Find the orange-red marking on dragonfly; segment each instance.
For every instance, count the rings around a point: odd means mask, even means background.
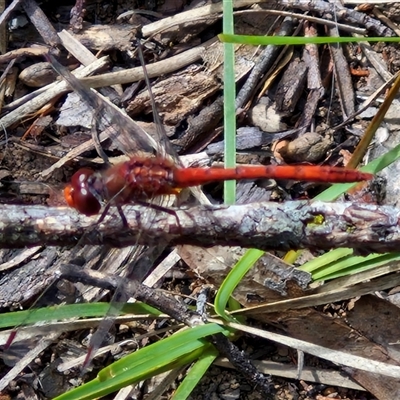
[[[294,165],[290,166],[239,166],[235,168],[220,168],[216,167],[204,168],[187,168],[176,166],[173,162],[166,159],[155,157],[131,157],[128,161],[115,165],[102,172],[95,172],[87,168],[80,169],[73,176],[70,183],[64,190],[65,197],[69,205],[86,215],[94,215],[99,213],[102,203],[111,201],[115,205],[121,205],[138,200],[147,200],[155,195],[177,194],[181,188],[200,185],[216,181],[267,178],[337,183],[342,182],[354,182],[372,179],[372,174],[338,167]]]

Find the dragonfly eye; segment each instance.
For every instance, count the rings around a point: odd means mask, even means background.
[[[101,208],[101,204],[94,194],[93,184],[90,179],[94,173],[91,169],[86,168],[82,168],[75,173],[71,178],[71,182],[64,190],[64,196],[69,206],[74,208],[81,213],[87,216],[98,214]]]

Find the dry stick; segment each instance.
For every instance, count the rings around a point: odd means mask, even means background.
[[[355,97],[349,65],[343,52],[343,48],[337,43],[332,43],[329,47],[331,58],[332,58],[335,82],[339,96],[339,100],[342,110],[343,119],[346,119],[347,117],[355,112]],[[335,27],[330,27],[329,32],[330,36],[336,37],[339,36],[339,30]]]
[[[218,41],[217,37],[216,37],[196,47],[172,57],[146,66],[149,78],[151,78],[177,71],[179,69],[198,61],[203,55],[207,48]],[[133,68],[86,78],[82,80],[86,86],[93,88],[136,82],[144,78],[143,70],[140,66],[135,68]]]
[[[368,42],[358,42],[357,45],[361,49],[367,60],[381,77],[384,81],[388,81],[393,78],[392,74],[388,69],[386,64],[382,63],[382,58],[380,54],[378,54]],[[359,35],[354,35],[356,40]]]
[[[379,127],[383,120],[388,110],[392,103],[400,88],[400,74],[396,79],[394,83],[380,108],[373,118],[362,138],[358,144],[350,160],[345,167],[350,168],[355,168],[361,161],[367,151],[368,147],[372,140],[375,133]]]
[[[74,31],[78,31],[82,29],[83,27],[83,19],[86,11],[85,8],[85,0],[78,0],[72,8],[70,12],[70,25]]]
[[[322,369],[318,367],[309,367],[305,366],[302,370],[300,379],[303,381],[312,382],[328,385],[329,387],[336,386],[343,388],[365,391],[364,388],[356,383],[350,378],[343,375],[340,370]],[[274,376],[276,376],[291,379],[298,379],[298,369],[296,366],[292,366],[287,363],[279,363],[267,360],[258,361],[253,359],[253,362],[258,369],[258,370],[267,372]],[[214,365],[226,368],[233,368],[229,362],[225,359],[218,358],[213,365]]]
[[[276,399],[270,395],[274,391],[272,381],[271,383],[270,375],[263,375],[253,364],[242,351],[241,351],[221,333],[210,336],[210,341],[217,349],[221,356],[225,356],[236,369],[256,388],[261,392],[264,393],[264,399]]]
[[[308,90],[307,100],[302,113],[296,125],[296,127],[302,128],[303,132],[311,125],[312,121],[315,117],[315,113],[320,99],[321,99],[325,91],[322,82],[322,80],[320,71],[318,45],[310,43],[305,45],[303,51],[303,56],[302,58],[307,66],[307,92]],[[315,27],[307,22],[304,22],[304,31],[305,37],[315,37],[317,34]]]
[[[197,19],[201,19],[223,12],[222,2],[220,2],[189,10],[144,26],[142,30],[143,36],[148,37],[175,26],[187,23],[189,21],[193,21]],[[310,9],[311,10],[317,9],[319,11],[322,9],[327,12],[333,8],[329,5],[327,7],[324,5],[320,6],[321,1],[313,2],[307,1],[297,1],[285,0],[287,1],[275,2],[280,6],[284,6],[290,8]],[[315,18],[311,16],[296,15],[293,13],[277,10],[249,10],[234,12],[235,15],[248,12],[254,12],[267,13],[272,15],[287,16],[294,18],[302,17],[314,22],[323,23],[329,25],[337,25],[332,21],[321,22],[322,18]],[[352,22],[356,19],[361,20],[365,14],[351,10],[346,9],[343,19]],[[233,3],[235,9],[259,3],[265,3],[265,0],[235,0]],[[368,16],[367,23],[368,27],[373,26],[378,26],[381,30],[386,28],[379,22]],[[345,30],[352,31],[356,29],[360,32],[361,28],[356,28],[339,24],[339,28]],[[364,25],[362,22],[358,24]]]
[[[368,108],[381,94],[385,92],[388,87],[400,76],[399,71],[396,75],[392,76],[389,80],[384,83],[360,105],[356,112],[347,117],[347,119],[330,129],[334,132],[342,128],[352,121],[356,116],[360,114]]]
[[[55,47],[60,44],[59,37],[58,39],[57,33],[53,26],[38,5],[34,0],[23,0],[22,5],[28,17],[37,30],[44,41],[44,42],[50,46]]]
[[[70,52],[82,65],[86,66],[95,61],[98,58],[89,50],[78,40],[69,32],[65,30],[61,30],[58,34],[62,44],[68,52]]]
[[[398,26],[389,18],[384,14],[376,7],[373,7],[372,11],[376,18],[385,24],[395,32],[397,36],[400,36],[400,30]],[[374,3],[376,3],[375,0]]]
[[[197,8],[177,14],[171,17],[166,18],[144,26],[142,30],[143,36],[147,37],[152,36],[162,31],[177,25],[185,24],[189,21],[191,21],[209,16],[213,14],[222,13],[223,9],[223,5],[221,2],[216,3]],[[234,8],[239,8],[252,5],[255,3],[262,3],[266,0],[234,0]]]
[[[300,201],[292,201],[282,204],[266,202],[253,204],[230,206],[201,206],[176,210],[175,215],[139,206],[126,206],[123,210],[130,228],[123,229],[120,219],[109,214],[101,224],[96,225],[96,217],[85,217],[68,208],[52,208],[41,206],[0,205],[0,247],[9,248],[42,245],[52,245],[63,246],[77,243],[82,238],[83,244],[98,244],[107,243],[117,247],[129,246],[137,243],[144,244],[166,240],[176,244],[189,244],[208,247],[218,245],[238,246],[266,250],[283,250],[309,248],[324,250],[341,247],[353,248],[361,254],[374,252],[379,253],[398,251],[400,244],[399,209],[387,206],[364,205],[349,203],[331,203]],[[155,213],[149,219],[148,212]],[[322,222],[316,222],[316,215]]]
[[[222,2],[212,4],[197,8],[174,15],[144,26],[142,30],[143,36],[149,37],[175,26],[187,23],[187,22],[206,18],[216,14],[223,13]],[[355,27],[338,24],[335,22],[318,18],[311,16],[305,16],[300,14],[296,14],[279,10],[270,10],[261,9],[257,10],[247,10],[234,12],[235,15],[238,15],[251,12],[252,13],[266,13],[271,15],[286,16],[294,18],[300,18],[307,19],[311,21],[330,26],[334,25],[345,31],[356,32],[362,34],[363,29]],[[235,0],[234,5],[233,3],[235,9],[259,3],[263,3],[266,1],[260,0]],[[296,7],[299,2],[293,2],[293,4],[287,4],[291,2],[287,0],[286,4],[279,3],[279,5],[284,5],[287,7]],[[347,10],[351,13],[352,10]]]
[[[4,54],[0,54],[0,64],[7,63],[11,62],[11,61],[20,57],[38,57],[43,56],[48,53],[49,50],[48,47],[36,45],[38,46],[34,48],[22,48],[10,51]]]
[[[10,16],[13,11],[18,7],[21,0],[13,0],[13,2],[9,5],[5,11],[0,14],[0,28],[1,30],[4,23],[5,23]]]

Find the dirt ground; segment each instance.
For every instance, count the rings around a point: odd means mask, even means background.
[[[129,150],[109,136],[104,115],[94,115],[82,99],[61,89],[37,107],[31,94],[59,79],[44,56],[50,48],[60,63],[72,71],[85,61],[90,65],[92,56],[109,58],[86,82],[127,112],[151,137],[156,130],[150,95],[140,76],[141,67],[135,52],[138,27],[142,28],[144,56],[158,112],[173,148],[188,165],[202,166],[219,165],[223,160],[223,90],[222,48],[215,38],[222,30],[221,11],[209,10],[201,1],[111,1],[43,2],[39,5],[27,0],[7,15],[7,24],[0,25],[2,78],[1,95],[0,205],[18,205],[23,213],[35,204],[51,207],[67,206],[61,190],[80,167],[106,169],[92,138],[96,129],[111,164],[142,149],[142,140],[133,140]],[[344,166],[352,159],[355,149],[382,104],[390,86],[381,86],[392,80],[399,68],[398,44],[350,43],[341,46],[311,45],[269,49],[243,45],[236,47],[237,122],[237,162],[245,164],[292,164]],[[175,248],[167,243],[156,243],[158,247],[116,248],[107,244],[88,245],[77,240],[73,244],[31,246],[14,249],[0,248],[0,305],[2,313],[35,307],[112,299],[108,291],[83,283],[55,279],[61,265],[72,264],[113,276],[119,274],[141,282],[160,264],[171,264],[161,280],[145,284],[160,290],[179,304],[193,305],[202,289],[210,287],[209,303],[227,274],[244,253],[242,248],[217,246],[207,249],[188,243]],[[282,310],[279,305],[261,314],[251,314],[245,321],[246,325],[392,365],[398,365],[397,284],[395,266],[381,274],[387,280],[365,290],[365,284],[379,275],[366,275],[354,284],[354,291]],[[89,371],[81,378],[79,365],[71,361],[87,354],[86,344],[99,321],[78,328],[58,329],[35,336],[47,344],[14,370],[16,362],[39,342],[27,338],[5,350],[6,334],[0,341],[6,353],[0,367],[0,399],[51,399],[95,377],[101,368],[137,349],[170,335],[164,332],[146,338],[145,333],[175,325],[172,318],[161,320],[145,318],[133,322],[122,319],[110,332],[107,344],[115,344],[108,353],[95,359]],[[271,399],[392,399],[400,397],[399,380],[334,362],[303,353],[252,334],[242,334],[234,343],[246,360],[253,360],[256,370],[270,377]],[[332,3],[322,1],[288,5],[283,1],[278,11],[274,1],[253,6],[242,3],[235,16],[235,33],[269,35],[277,32],[300,36],[349,36],[350,32],[372,36],[392,36],[400,18],[399,3],[378,6],[338,7],[332,17]],[[343,280],[331,281],[325,289],[310,287],[310,275],[293,271],[282,259],[284,251],[264,255],[244,278],[234,297],[244,308],[341,290],[348,284]],[[218,359],[190,395],[189,399],[267,399],[253,372],[237,370]],[[327,186],[310,183],[263,179],[237,183],[238,204],[311,198]],[[397,167],[393,165],[380,174],[381,181],[349,195],[348,200],[396,207],[398,202]],[[127,390],[117,398],[171,398],[188,371],[182,368],[171,383],[159,375]],[[399,102],[395,97],[364,161],[376,159],[397,144]],[[222,202],[222,184],[215,183],[204,187],[207,198],[216,205]],[[55,35],[65,28],[91,55],[66,46],[72,39]],[[126,132],[125,120],[108,117],[109,125],[117,125],[117,131]],[[302,253],[300,264],[320,254],[316,248]],[[193,195],[187,195],[182,204],[194,204]],[[71,368],[60,373],[59,366],[69,361]],[[304,13],[319,20],[300,20]],[[306,374],[298,378],[297,367]],[[189,18],[184,12],[198,11]],[[155,394],[164,384],[165,390]],[[103,398],[115,398],[113,393]]]

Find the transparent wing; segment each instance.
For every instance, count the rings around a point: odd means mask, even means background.
[[[64,78],[75,92],[92,108],[99,122],[110,129],[110,138],[117,144],[121,151],[128,155],[131,155],[137,152],[145,152],[151,154],[157,154],[164,153],[158,141],[151,136],[127,115],[103,96],[96,91],[86,86],[69,72],[66,68],[59,64],[53,56],[48,55],[49,60],[56,72]]]
[[[146,67],[140,42],[140,40],[137,41],[138,49],[138,54],[142,67],[144,71],[144,76],[147,89],[148,87],[149,96],[152,108],[153,117],[157,132],[156,136],[161,148],[159,153],[162,157],[166,158],[168,156],[174,160],[177,165],[182,165],[181,161],[178,155],[175,151],[166,133],[163,125],[161,122],[152,90]]]
[[[155,101],[151,91],[142,56],[141,61],[145,71],[146,81],[153,109],[154,120],[157,132],[154,138],[150,135],[129,117],[107,99],[97,92],[87,87],[56,61],[53,57],[49,56],[50,61],[57,73],[61,75],[78,94],[94,111],[99,123],[110,129],[110,138],[117,144],[121,151],[130,156],[139,152],[143,152],[163,158],[169,157],[179,164],[179,158],[174,151],[160,121],[155,105]],[[115,321],[115,317],[119,314],[122,305],[132,294],[127,294],[122,284],[115,292],[107,314],[90,340],[88,353],[83,366],[83,370],[87,367],[101,345],[107,333]],[[167,202],[171,200],[167,196],[149,200],[149,203],[166,208],[172,204]],[[147,252],[161,254],[162,250],[138,245],[135,252],[137,256]],[[148,213],[150,221],[155,218],[155,210],[149,207]],[[125,270],[121,275],[126,275],[130,272]],[[164,243],[163,250],[168,243]],[[137,260],[139,263],[140,256]]]

